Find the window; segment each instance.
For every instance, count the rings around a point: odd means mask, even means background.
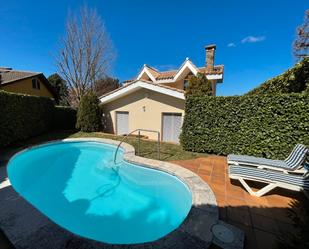
[[[190,80],[186,79],[184,81],[184,90],[186,90],[189,85],[189,81]]]
[[[40,82],[35,78],[36,79],[32,79],[32,87],[33,89],[37,89],[40,90]]]
[[[183,90],[186,90],[187,89],[189,85],[189,81],[192,76],[193,76],[192,72],[191,72],[185,77],[183,86]]]
[[[32,88],[36,89],[36,79],[32,79]]]
[[[170,142],[179,143],[179,136],[181,132],[182,124],[183,120],[182,115],[181,113],[162,113],[162,140],[165,141]]]

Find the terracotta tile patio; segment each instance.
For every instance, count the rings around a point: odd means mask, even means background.
[[[291,201],[296,199],[303,200],[304,196],[300,193],[279,189],[273,191],[262,197],[256,197],[249,195],[239,183],[238,181],[231,181],[228,176],[226,157],[220,156],[210,156],[206,158],[200,158],[192,160],[178,161],[172,161],[198,174],[203,180],[207,182],[212,189],[216,197],[221,219],[243,230],[246,236],[244,248],[253,249],[264,249],[273,248],[277,237],[282,231],[293,230],[292,224],[291,220],[287,217],[287,210]]]

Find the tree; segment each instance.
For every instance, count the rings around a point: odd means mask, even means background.
[[[303,25],[299,26],[297,29],[297,37],[294,42],[294,54],[296,58],[301,59],[309,56],[308,52],[309,50],[309,10],[307,10],[305,16]]]
[[[211,82],[206,78],[205,74],[198,73],[197,76],[191,76],[189,79],[189,84],[186,90],[186,96],[192,95],[193,96],[211,96],[213,95],[212,90]]]
[[[108,76],[96,81],[95,86],[95,94],[99,97],[103,95],[120,87],[120,85],[119,80],[111,77],[109,77]]]
[[[78,104],[82,97],[89,92],[94,90],[94,85],[96,81],[106,75],[111,65],[111,63],[114,57],[112,42],[100,17],[97,13],[95,9],[89,9],[86,7],[82,7],[79,14],[69,15],[66,25],[66,35],[61,41],[61,46],[57,58],[57,64],[60,75],[65,79],[69,87],[70,98],[73,102]]]
[[[84,132],[93,132],[100,131],[102,127],[102,111],[99,105],[99,101],[97,97],[93,92],[90,92],[85,95],[81,97],[81,101],[80,101],[77,113],[77,121],[76,128],[79,129]]]
[[[58,75],[60,74],[54,73],[47,78],[48,80],[55,90],[58,97],[59,103],[60,105],[64,105],[65,106],[69,105],[68,100],[68,88],[65,80]]]

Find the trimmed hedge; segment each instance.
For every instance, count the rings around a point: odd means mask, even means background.
[[[38,135],[51,129],[52,127],[52,123],[54,107],[54,104],[52,100],[48,98],[25,95],[19,94],[9,93],[4,91],[0,91],[0,147],[3,147],[17,141],[26,139],[36,135]]]
[[[309,58],[305,58],[300,62],[293,67],[282,74],[269,80],[268,80],[256,88],[247,93],[248,95],[265,94],[291,93],[309,92]]]
[[[77,113],[78,112],[74,109],[70,107],[64,106],[55,106],[54,113],[54,118],[53,127],[54,129],[63,130],[74,130],[76,125]]]
[[[308,94],[297,94],[268,95],[234,96],[236,97],[188,97],[186,100],[186,113],[180,138],[182,146],[187,150],[198,152],[203,152],[227,155],[231,153],[242,154],[272,158],[282,159],[286,157],[294,146],[298,143],[309,145],[309,98]]]

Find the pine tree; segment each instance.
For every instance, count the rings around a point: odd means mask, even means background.
[[[76,128],[79,129],[84,132],[93,132],[100,131],[102,127],[102,113],[101,109],[99,105],[99,101],[97,97],[94,93],[90,92],[82,97],[78,107]]]

